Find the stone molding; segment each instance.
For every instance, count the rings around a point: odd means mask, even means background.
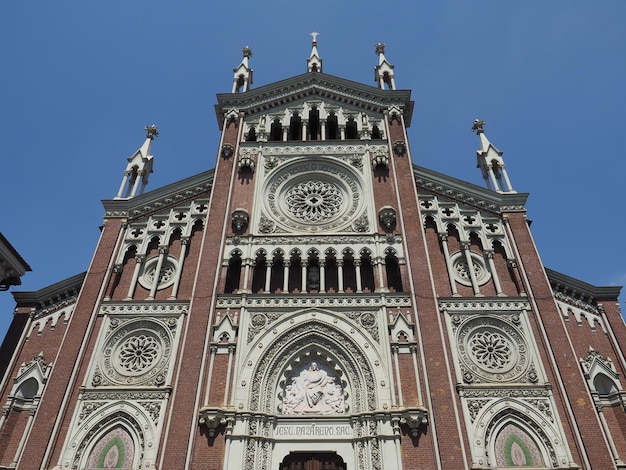
[[[282,309],[305,308],[311,307],[326,308],[369,309],[382,306],[393,307],[407,307],[411,306],[410,294],[387,294],[351,294],[339,295],[325,294],[305,295],[292,294],[288,296],[280,294],[250,294],[246,295],[226,294],[217,295],[217,308],[236,308],[245,307],[249,309],[272,309],[277,310]]]

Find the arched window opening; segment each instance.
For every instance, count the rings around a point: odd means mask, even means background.
[[[475,232],[471,232],[470,235],[470,242],[471,246],[476,248],[478,252],[479,251],[481,252],[483,251],[483,247],[482,242],[480,238]]]
[[[320,291],[320,271],[319,260],[316,254],[309,256],[307,269],[307,273],[306,286],[307,292],[311,292],[315,293]]]
[[[21,384],[19,388],[16,393],[16,397],[20,398],[24,400],[32,401],[37,394],[39,390],[39,383],[35,378],[31,377]]]
[[[593,381],[595,390],[596,390],[600,398],[609,398],[610,395],[618,391],[614,381],[604,374],[597,374]]]
[[[390,72],[384,72],[383,75],[383,83],[387,86],[382,88],[384,89],[392,89],[392,84],[391,77],[389,73]]]
[[[328,140],[335,140],[339,139],[339,133],[338,118],[334,113],[330,113],[327,119],[327,123],[326,136]]]
[[[372,139],[380,139],[382,138],[380,130],[378,126],[377,125],[373,125],[372,127],[371,136]]]
[[[273,293],[277,292],[281,292],[283,287],[284,273],[284,258],[281,252],[274,256],[271,270],[270,291]]]
[[[457,244],[460,243],[460,238],[459,233],[455,225],[453,224],[448,224],[447,229],[447,233],[449,238],[454,238]]]
[[[301,259],[299,253],[297,253],[292,255],[290,259],[289,274],[289,292],[295,293],[300,292],[302,285],[302,268]]]
[[[282,141],[282,125],[279,119],[277,117],[271,124],[269,141]]]
[[[235,293],[240,287],[240,282],[242,265],[242,261],[241,257],[239,253],[235,253],[230,259],[229,261],[226,278],[224,293]]]
[[[316,108],[312,108],[309,113],[309,136],[310,140],[318,140],[320,126],[319,123],[319,112]]]
[[[388,253],[385,258],[387,285],[390,291],[401,292],[403,291],[401,275],[400,265],[398,260],[394,253]]]
[[[257,137],[256,136],[256,132],[255,127],[250,127],[250,128],[246,136],[246,141],[251,142],[252,142],[256,141]]]
[[[157,252],[158,252],[159,242],[159,238],[155,236],[151,239],[149,243],[146,251],[147,257],[149,257]]]
[[[362,288],[364,293],[373,292],[375,291],[375,286],[374,269],[371,257],[369,253],[363,253],[361,256],[361,268]]]
[[[338,291],[339,284],[338,281],[338,267],[336,258],[334,253],[330,253],[326,256],[325,275],[326,291],[329,293],[334,293]]]
[[[350,293],[357,291],[356,272],[356,268],[354,258],[351,253],[345,255],[343,261],[343,268],[344,288],[345,292]]]
[[[126,198],[131,197],[132,191],[134,187],[136,180],[138,176],[138,168],[137,166],[133,166],[131,170],[127,180],[128,182],[127,190],[125,196]]]
[[[266,259],[265,254],[260,254],[256,257],[255,261],[253,273],[252,288],[252,293],[258,293],[263,292],[265,284],[266,272]]]
[[[237,79],[236,85],[235,92],[238,93],[242,92],[245,82],[244,76],[242,75],[240,75]]]
[[[357,124],[353,117],[351,117],[347,120],[346,125],[346,139],[358,139],[358,133]]]
[[[290,125],[289,130],[290,134],[289,136],[289,140],[302,140],[302,123],[301,118],[298,113],[294,113],[290,120]]]

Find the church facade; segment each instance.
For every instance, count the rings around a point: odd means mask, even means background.
[[[17,292],[13,323],[3,346],[0,430],[0,468],[43,469],[360,469],[626,468],[625,327],[618,302],[620,287],[596,287],[543,267],[526,219],[526,194],[514,191],[500,151],[487,139],[483,120],[473,122],[480,146],[476,160],[486,182],[484,188],[414,165],[407,134],[413,110],[410,91],[396,89],[394,70],[378,43],[374,87],[324,74],[315,36],[305,74],[252,89],[251,49],[244,47],[242,64],[235,68],[231,93],[218,94],[215,108],[221,132],[214,169],[154,190],[144,191],[153,165],[151,147],[159,131],[149,125],[145,142],[129,159],[116,197],[104,201],[104,225],[89,271],[34,292]]]

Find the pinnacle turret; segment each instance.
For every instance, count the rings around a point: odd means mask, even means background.
[[[477,167],[481,169],[483,178],[488,188],[501,193],[515,193],[509,179],[502,156],[503,152],[500,151],[489,141],[484,132],[484,126],[487,122],[475,118],[472,129],[479,137],[481,148],[477,152]]]
[[[232,93],[247,92],[250,88],[250,86],[253,82],[253,70],[249,66],[248,62],[252,55],[252,50],[250,46],[246,46],[242,48],[243,58],[239,66],[233,69],[234,75]]]
[[[317,32],[313,32],[309,34],[312,36],[312,50],[310,56],[307,60],[307,72],[322,72],[322,60],[319,55],[317,48],[317,36],[320,34]]]
[[[375,68],[375,81],[379,83],[379,88],[386,89],[395,90],[394,66],[389,63],[385,57],[384,53],[385,45],[384,43],[377,43],[375,47],[375,52],[379,57],[379,64]]]
[[[142,146],[131,156],[127,158],[128,162],[119,190],[115,199],[129,199],[134,197],[138,194],[142,194],[148,182],[149,174],[153,172],[153,157],[150,153],[152,140],[159,135],[156,125],[145,126],[146,134],[146,139]],[[141,181],[141,187],[138,186]]]

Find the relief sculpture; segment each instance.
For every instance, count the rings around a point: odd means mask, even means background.
[[[285,388],[283,403],[283,412],[290,415],[313,414],[320,414],[325,415],[345,412],[343,389],[334,376],[328,374],[326,370],[320,368],[317,362],[311,362],[308,368],[303,369],[298,375],[291,376]]]

